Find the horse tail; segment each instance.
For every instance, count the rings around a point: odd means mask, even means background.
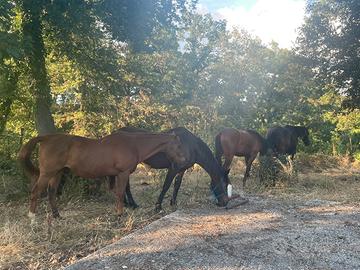
[[[223,151],[221,143],[221,133],[220,133],[216,135],[215,140],[215,157],[219,165],[223,164],[222,163],[221,160],[222,154],[223,156]]]
[[[30,158],[33,151],[37,143],[42,141],[44,138],[43,136],[39,136],[33,138],[24,145],[21,148],[18,155],[18,161],[20,165],[24,171],[27,176],[32,179],[39,176],[39,169],[33,165],[33,164]]]

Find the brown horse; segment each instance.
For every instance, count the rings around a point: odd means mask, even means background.
[[[182,144],[182,148],[185,154],[185,161],[181,164],[173,164],[164,153],[158,153],[145,160],[144,163],[155,169],[168,169],[168,171],[164,182],[163,187],[156,204],[156,209],[161,210],[164,197],[175,177],[175,180],[173,194],[170,204],[175,206],[178,191],[182,182],[183,175],[187,169],[192,167],[196,163],[200,165],[211,177],[211,182],[210,187],[217,200],[217,205],[221,206],[225,206],[229,200],[227,193],[226,184],[229,182],[227,172],[218,164],[211,151],[204,141],[183,127],[179,127],[166,131],[165,134],[174,133],[178,136]],[[137,207],[130,190],[130,185],[127,185],[126,193],[129,205],[133,207]],[[126,127],[118,130],[118,131],[137,132],[141,132],[145,133],[150,132],[145,130],[132,127]]]
[[[59,217],[59,213],[56,205],[55,196],[56,192],[62,173],[65,168],[69,168],[75,175],[86,178],[94,178],[106,176],[117,176],[115,186],[115,193],[117,198],[116,205],[117,214],[121,215],[123,211],[123,204],[125,189],[130,173],[134,171],[138,163],[143,161],[158,152],[164,152],[170,159],[180,164],[184,162],[185,158],[179,138],[175,134],[143,133],[137,133],[119,132],[105,137],[101,139],[91,139],[72,135],[60,134],[48,135],[35,137],[22,147],[18,155],[20,164],[28,176],[32,178],[33,185],[31,191],[29,216],[33,220],[35,215],[38,197],[45,188],[48,188],[48,195],[49,201],[52,211],[54,217]],[[30,159],[32,151],[40,141],[39,154],[39,169],[35,168]]]
[[[247,178],[250,176],[250,172],[251,166],[258,153],[260,152],[260,155],[265,155],[267,151],[267,144],[265,139],[258,133],[256,131],[240,129],[227,128],[218,133],[215,139],[215,155],[218,162],[222,164],[221,159],[223,155],[225,159],[223,166],[224,170],[229,171],[231,163],[235,155],[236,156],[245,156],[246,169],[243,180],[243,188],[245,187]]]

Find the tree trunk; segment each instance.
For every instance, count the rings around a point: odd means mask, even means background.
[[[33,80],[32,90],[35,98],[34,117],[37,131],[41,135],[52,133],[56,131],[53,118],[50,110],[51,104],[51,97],[49,81],[48,81],[45,64],[45,48],[42,33],[41,14],[43,6],[43,0],[24,0],[22,6],[23,10],[22,27],[25,45],[24,43],[25,52],[29,65],[31,76]]]
[[[4,132],[6,125],[7,121],[11,111],[11,107],[13,102],[18,80],[18,73],[13,71],[9,69],[10,70],[1,71],[4,73],[0,75],[4,75],[7,79],[7,83],[2,84],[4,90],[6,91],[6,96],[0,102],[0,134]]]

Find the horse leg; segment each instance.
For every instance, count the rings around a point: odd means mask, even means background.
[[[250,178],[250,174],[251,166],[253,162],[256,157],[256,154],[254,156],[254,154],[249,156],[245,156],[246,169],[243,179],[243,191],[246,185],[246,181],[249,176]]]
[[[293,171],[293,166],[294,154],[292,154],[289,159],[288,157],[287,159],[289,163],[290,168],[288,169],[290,169],[290,173],[294,172]]]
[[[48,196],[49,202],[52,212],[53,217],[56,218],[60,218],[59,212],[56,203],[56,196],[58,187],[61,181],[61,178],[62,174],[60,171],[58,174],[51,178],[48,187]]]
[[[41,175],[39,177],[38,179],[33,185],[31,192],[30,199],[30,204],[29,213],[28,215],[31,220],[31,223],[35,222],[35,215],[37,206],[37,202],[38,198],[46,187],[48,186],[49,181],[52,176],[39,174]]]
[[[114,189],[116,181],[116,177],[114,176],[107,176],[108,186],[109,191],[114,191]]]
[[[130,172],[128,171],[126,172],[122,172],[117,175],[115,183],[116,204],[116,212],[118,216],[122,215],[124,210],[124,199],[126,188],[127,182],[128,184]]]
[[[126,195],[127,201],[125,200],[128,205],[134,209],[139,207],[137,203],[135,202],[131,192],[130,185],[129,181],[128,180],[126,187]]]
[[[117,176],[107,176],[106,179],[107,177],[108,186],[108,190],[114,193],[115,193],[116,177]],[[125,207],[129,206],[129,204],[126,198],[126,196],[124,196],[124,205]]]
[[[176,205],[176,202],[177,194],[181,185],[183,176],[185,172],[185,170],[180,172],[179,172],[176,177],[175,180],[173,194],[173,196],[170,202],[170,205]]]
[[[231,156],[225,156],[225,159],[223,167],[225,171],[229,171],[230,170],[230,166],[234,157],[233,155]],[[231,184],[230,179],[228,183],[229,184]]]
[[[168,169],[168,170],[162,190],[159,196],[157,201],[155,210],[158,211],[160,211],[162,208],[162,202],[164,197],[170,186],[172,182],[174,177],[175,177],[178,172],[178,171],[172,169]]]

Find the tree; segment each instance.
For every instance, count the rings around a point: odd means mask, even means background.
[[[30,73],[34,81],[32,86],[35,99],[34,115],[35,119],[36,127],[40,135],[55,132],[56,128],[55,127],[53,118],[50,110],[51,102],[51,97],[50,88],[45,65],[45,57],[46,55],[43,37],[43,25],[41,20],[41,16],[43,11],[43,5],[44,1],[39,0],[22,1],[22,10],[23,14],[22,21],[22,30],[24,38],[24,50],[29,66]]]
[[[16,93],[16,87],[18,79],[18,68],[16,66],[22,54],[19,38],[19,33],[13,28],[12,23],[15,15],[13,2],[9,1],[2,1],[0,4],[0,135],[3,131],[10,112],[11,106],[14,100]]]
[[[176,28],[181,26],[181,12],[194,7],[196,1],[145,0],[101,1],[76,1],[58,0],[54,1],[42,0],[19,0],[14,2],[10,1],[1,4],[1,12],[5,14],[4,18],[13,22],[15,16],[10,16],[11,12],[21,15],[21,27],[22,47],[26,61],[24,66],[28,68],[23,70],[29,77],[29,87],[20,91],[30,91],[34,98],[34,117],[38,133],[43,134],[54,132],[55,128],[53,113],[54,107],[57,107],[58,97],[52,92],[47,61],[51,59],[68,59],[80,72],[83,82],[77,89],[81,94],[82,106],[85,110],[90,111],[96,107],[96,101],[100,101],[110,94],[119,97],[127,93],[127,88],[124,76],[126,72],[122,60],[124,51],[154,51],[156,42],[151,42],[151,37],[159,27],[167,28],[171,33],[176,34]],[[3,107],[9,108],[9,102],[4,102]],[[172,45],[178,46],[173,38]],[[8,9],[6,4],[13,8]]]
[[[346,97],[343,104],[347,107],[352,108],[360,108],[360,45],[359,41],[360,37],[360,2],[355,0],[336,0],[318,1],[308,1],[306,19],[299,36],[298,41],[299,45],[297,51],[300,54],[308,58],[310,66],[317,71],[317,77],[322,80],[324,84],[329,83],[336,83],[336,87],[340,93]]]

